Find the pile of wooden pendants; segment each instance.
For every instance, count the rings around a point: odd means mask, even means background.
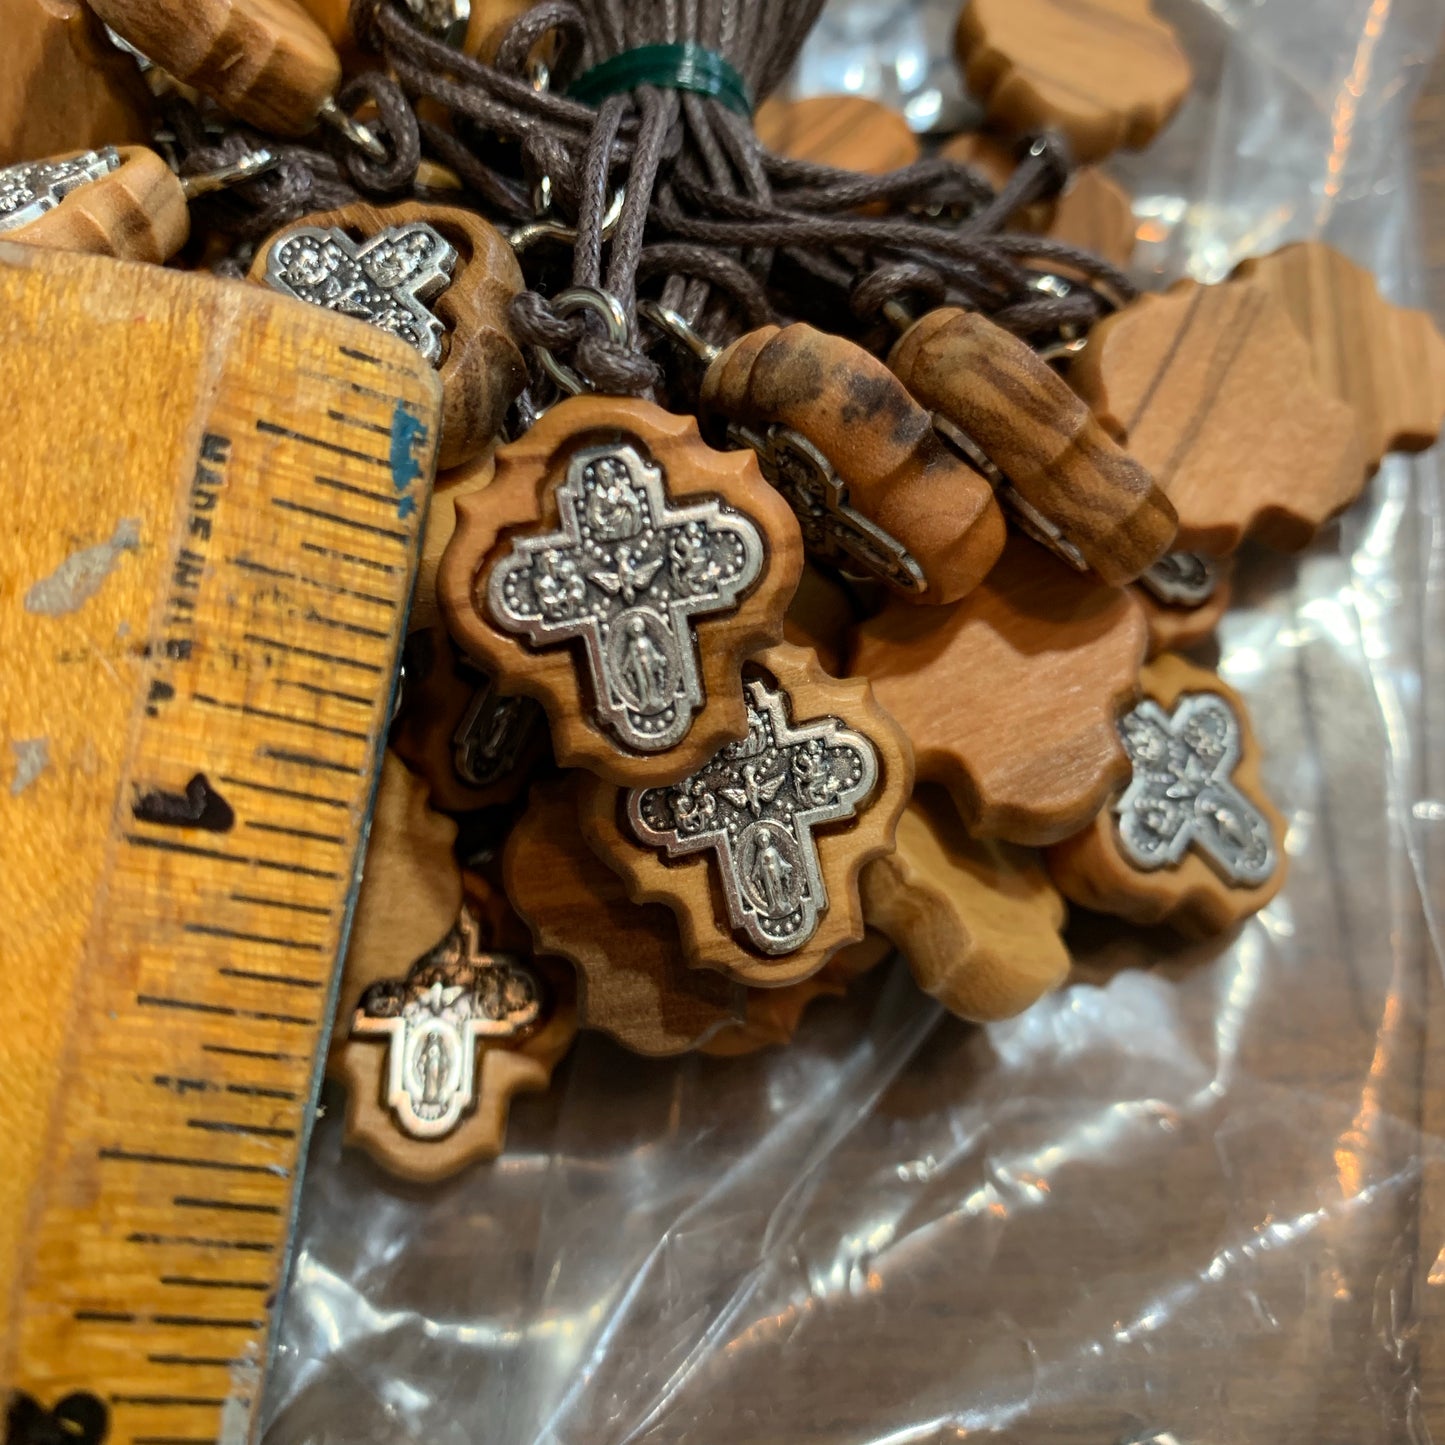
[[[1240,697],[1183,652],[1207,639],[1228,602],[1230,559],[1245,540],[1298,550],[1358,497],[1385,451],[1430,446],[1445,415],[1445,344],[1425,317],[1384,303],[1369,276],[1321,244],[1295,245],[1243,266],[1229,281],[1145,296],[1044,354],[977,312],[938,305],[874,352],[803,323],[739,330],[724,348],[707,347],[666,307],[640,307],[667,349],[686,343],[703,357],[693,418],[632,397],[564,396],[499,445],[530,372],[508,318],[529,236],[508,238],[473,209],[413,200],[305,216],[257,246],[248,279],[315,303],[377,316],[437,363],[444,392],[441,452],[392,743],[386,757],[333,1045],[333,1071],[349,1088],[349,1135],[395,1172],[433,1180],[500,1149],[511,1095],[542,1088],[582,1027],[646,1055],[735,1054],[789,1041],[805,1008],[898,951],[923,989],[964,1020],[1016,1015],[1066,978],[1065,902],[1196,937],[1227,931],[1268,903],[1285,879],[1283,821],[1261,789],[1259,747]],[[1077,7],[971,0],[958,25],[959,56],[989,125],[944,147],[1005,186],[1020,137],[1062,132],[1082,166],[1060,196],[1026,206],[1011,224],[1127,260],[1134,230],[1127,197],[1093,165],[1119,145],[1144,145],[1169,118],[1190,82],[1185,57],[1143,0]],[[24,81],[32,97],[71,86],[90,100],[62,118],[34,104],[10,119],[7,164],[91,148],[56,165],[0,172],[0,238],[164,263],[187,243],[187,191],[142,139],[144,96],[80,4],[5,0],[50,58]],[[199,4],[184,19],[153,0],[91,0],[98,15],[172,77],[265,133],[296,136],[331,114],[351,38],[336,0],[309,0],[273,46],[276,6]],[[763,106],[756,124],[775,149],[858,169],[908,164],[918,148],[897,117],[858,99]],[[526,7],[471,4],[473,54]],[[225,10],[235,34],[198,36],[206,17]]]

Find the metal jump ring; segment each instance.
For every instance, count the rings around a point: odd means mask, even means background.
[[[561,320],[585,309],[603,318],[609,338],[614,344],[623,345],[629,341],[629,327],[626,314],[620,302],[609,293],[588,286],[574,286],[557,294],[550,303],[553,314]],[[592,389],[574,369],[557,359],[548,348],[538,346],[537,351],[542,367],[558,386],[572,395],[579,395]]]
[[[332,96],[324,102],[318,113],[318,118],[331,126],[351,144],[358,148],[371,160],[379,164],[387,162],[391,157],[389,150],[369,127],[343,111]]]
[[[680,313],[658,301],[646,299],[638,302],[637,308],[639,315],[652,323],[667,335],[684,345],[704,364],[711,364],[723,350],[709,342]]]
[[[548,239],[574,244],[578,238],[578,229],[544,217],[521,226],[512,232],[508,238],[515,255],[519,254],[541,240]],[[625,187],[620,187],[614,195],[602,220],[601,239],[606,242],[611,240],[619,223],[625,199]],[[551,203],[551,178],[543,174],[534,201],[535,208],[544,213]]]

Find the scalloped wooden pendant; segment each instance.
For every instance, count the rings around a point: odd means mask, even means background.
[[[1087,5],[1056,0],[967,0],[959,16],[955,45],[971,92],[979,98],[991,120],[1020,136],[1050,129],[1064,132],[1079,162],[1096,162],[1120,147],[1138,149],[1148,144],[1179,108],[1192,82],[1191,68],[1170,27],[1153,15],[1149,0],[1091,0]]]
[[[943,306],[920,318],[895,344],[888,363],[911,393],[932,413],[939,428],[995,470],[1003,501],[1015,496],[1013,509],[1022,527],[1115,586],[1132,580],[1170,549],[1175,533],[1175,509],[1143,465],[1117,445],[1075,393],[1027,344],[979,314]]]
[[[1144,612],[1148,629],[1148,655],[1151,660],[1164,652],[1188,651],[1212,636],[1229,605],[1232,594],[1233,557],[1212,558],[1203,554],[1171,553],[1143,575],[1131,589]]]
[[[1064,895],[1080,905],[1146,925],[1166,923],[1188,936],[1202,937],[1225,931],[1261,909],[1279,890],[1285,880],[1284,821],[1262,790],[1259,751],[1242,699],[1214,673],[1169,653],[1148,664],[1143,674],[1144,700],[1120,724],[1132,762],[1127,788],[1080,833],[1048,849],[1046,864]]]
[[[861,615],[861,606],[845,581],[805,562],[798,588],[784,619],[784,639],[793,645],[812,648],[825,670],[836,676],[846,675],[845,664],[852,629]]]
[[[1226,555],[1249,534],[1284,550],[1306,546],[1325,523],[1359,497],[1367,476],[1353,409],[1328,394],[1312,379],[1309,351],[1281,303],[1262,287],[1240,281],[1204,286],[1187,280],[1163,295],[1145,295],[1095,327],[1069,378],[1105,423],[1152,472],[1179,514],[1176,549]]]
[[[1434,446],[1445,418],[1445,340],[1427,312],[1393,305],[1380,294],[1374,275],[1335,249],[1318,241],[1290,244],[1266,256],[1246,260],[1235,270],[1234,277],[1272,293],[1280,301],[1309,346],[1315,377],[1325,391],[1354,407],[1372,469],[1389,450],[1419,451]]]
[[[862,678],[834,679],[825,674],[811,651],[783,644],[756,655],[744,678],[748,697],[748,733],[674,786],[621,790],[598,782],[585,784],[578,807],[582,831],[597,854],[621,875],[634,902],[665,903],[677,917],[684,957],[692,967],[717,969],[753,987],[779,987],[808,978],[843,946],[862,940],[865,926],[858,891],[858,873],[868,861],[891,850],[896,823],[913,786],[913,765],[907,741]]]
[[[861,942],[842,947],[816,974],[798,983],[779,988],[746,988],[746,1016],[743,1022],[725,1028],[701,1046],[700,1052],[716,1057],[737,1057],[791,1042],[815,999],[844,997],[851,982],[880,964],[894,952],[892,942],[884,935],[870,928]]]
[[[865,912],[871,926],[889,936],[907,961],[920,987],[960,1018],[982,1022],[1015,1016],[1062,983],[1070,966],[1070,954],[1060,934],[1066,918],[1065,904],[1034,853],[1008,844],[970,838],[948,794],[938,787],[920,786],[899,823],[896,852],[869,865],[862,877]]]
[[[149,138],[151,99],[132,59],[109,44],[97,19],[81,0],[6,0],[4,11],[4,45],[0,49],[0,166],[108,144],[142,143]]]
[[[458,528],[437,576],[442,609],[459,644],[508,691],[536,696],[547,711],[559,763],[585,767],[622,786],[669,782],[687,774],[748,729],[739,674],[747,656],[781,638],[784,612],[798,584],[803,544],[787,504],[763,481],[751,452],[717,452],[702,443],[695,422],[636,399],[579,395],[556,404],[521,439],[497,450],[497,475],[489,487],[457,501]]]
[[[186,242],[190,228],[188,205],[181,183],[160,156],[143,146],[124,146],[58,156],[36,163],[43,171],[31,184],[38,191],[60,190],[59,202],[30,220],[0,226],[0,240],[150,263],[164,263]],[[53,174],[53,181],[41,185],[44,174]]]
[[[326,1069],[347,1088],[346,1138],[396,1175],[425,1183],[446,1178],[472,1162],[495,1157],[503,1146],[510,1099],[518,1092],[542,1090],[577,1032],[571,976],[564,968],[510,956],[520,939],[505,903],[479,876],[463,875],[452,854],[456,825],[427,806],[425,785],[389,753],[385,756],[362,882],[339,996],[338,1021]],[[501,1021],[473,1036],[463,1030],[464,1046],[474,1048],[472,1102],[449,1129],[432,1137],[419,1137],[401,1125],[392,1095],[391,1053],[407,1046],[404,1036],[379,1037],[361,1024],[370,1000],[381,994],[424,993],[426,969],[439,973],[461,967],[468,981],[488,971],[502,996]],[[406,1054],[413,1073],[426,1069],[425,1048]],[[412,1094],[419,1092],[415,1078],[407,1080]],[[515,995],[527,1006],[519,1013]]]
[[[579,1026],[607,1034],[630,1051],[649,1056],[668,1056],[695,1049],[723,1029],[740,1024],[745,1016],[744,989],[727,978],[686,967],[674,918],[665,907],[630,903],[622,880],[591,852],[578,830],[578,801],[582,775],[571,773],[533,786],[527,807],[508,838],[503,864],[506,891],[531,931],[537,951],[567,960],[577,970]]]
[[[456,531],[456,500],[488,486],[495,471],[490,449],[473,461],[437,477],[429,510],[409,622],[402,704],[391,733],[391,747],[428,782],[432,806],[451,811],[464,811],[512,803],[519,795],[547,752],[548,736],[544,716],[533,698],[503,698],[488,678],[461,655],[440,617],[435,580],[442,554]]]
[[[759,138],[768,149],[789,158],[875,175],[910,165],[920,156],[919,142],[902,115],[883,103],[859,95],[837,94],[794,100],[770,97],[759,106],[754,123]]]
[[[788,497],[800,517],[808,550],[842,568],[878,578],[910,602],[935,603],[955,600],[976,585],[996,561],[1006,534],[1004,520],[985,476],[942,442],[928,413],[881,361],[849,340],[799,324],[761,327],[735,340],[709,364],[700,389],[703,405],[733,424],[733,434],[757,450],[764,474]],[[832,494],[837,502],[820,509],[817,498]]]
[[[1086,166],[1077,171],[1057,202],[1052,222],[1042,232],[1051,239],[1098,254],[1119,267],[1125,266],[1132,257],[1137,239],[1137,229],[1131,197],[1121,184],[1096,166]]]
[[[365,303],[335,303],[332,288],[315,284],[321,266],[333,269],[342,294],[349,279],[359,287],[370,285],[393,298],[386,313],[399,316],[398,301],[435,350],[435,363],[444,389],[438,467],[449,469],[476,464],[499,433],[506,411],[525,383],[527,366],[506,319],[508,305],[525,284],[511,247],[495,228],[468,210],[410,202],[379,208],[357,201],[337,210],[310,215],[272,235],[257,251],[248,279],[319,304],[376,322]],[[434,247],[423,263],[429,282],[425,301],[416,294],[416,283],[379,268],[367,246],[384,232],[397,233],[398,246]],[[326,231],[340,232],[346,254],[304,244]],[[398,269],[388,258],[379,267]]]
[[[919,778],[946,786],[972,835],[1034,845],[1055,841],[1083,827],[1127,774],[1128,763],[1115,727],[1119,712],[1136,698],[1147,636],[1142,610],[1128,591],[1105,586],[1096,578],[1071,570],[1026,538],[1015,538],[986,582],[968,597],[946,608],[920,609],[893,604],[857,629],[850,669],[869,678],[879,701],[904,729],[913,745]]]

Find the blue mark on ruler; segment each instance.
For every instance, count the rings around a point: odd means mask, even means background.
[[[428,438],[428,427],[402,400],[396,400],[394,408],[390,440],[389,462],[394,486],[400,492],[406,492],[421,475],[417,452],[424,447]],[[407,494],[398,500],[398,516],[405,519],[417,511],[417,501]]]

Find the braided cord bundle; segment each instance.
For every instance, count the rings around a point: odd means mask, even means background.
[[[700,45],[732,70],[754,100],[767,95],[786,76],[823,0],[544,0],[510,26],[491,65],[473,59],[421,30],[399,0],[352,0],[354,34],[386,67],[351,80],[346,102],[369,101],[391,154],[386,163],[287,146],[278,170],[220,201],[236,234],[255,238],[309,210],[335,206],[357,195],[434,198],[416,179],[423,157],[451,168],[483,213],[501,221],[529,222],[542,210],[576,228],[570,276],[558,273],[555,256],[524,255],[530,290],[517,297],[512,318],[520,340],[565,356],[590,386],[610,394],[650,394],[662,372],[636,344],[639,289],[680,313],[709,340],[724,341],[744,328],[800,317],[881,343],[880,318],[889,302],[951,303],[978,310],[1019,335],[1047,339],[1087,326],[1134,292],[1123,273],[1093,254],[1043,237],[1003,229],[1020,208],[1060,191],[1070,167],[1063,143],[1053,136],[1035,139],[1000,192],[964,163],[934,156],[885,174],[868,175],[771,153],[747,120],[721,98],[649,83],[605,96],[595,108],[566,95],[567,84],[606,61],[655,45]],[[569,285],[600,289],[617,299],[632,331],[627,341],[611,339],[592,315],[557,316],[546,296]],[[189,170],[215,165],[251,143],[234,134],[216,145],[183,117],[171,117]],[[1040,287],[1040,268],[1065,270],[1069,286]]]

